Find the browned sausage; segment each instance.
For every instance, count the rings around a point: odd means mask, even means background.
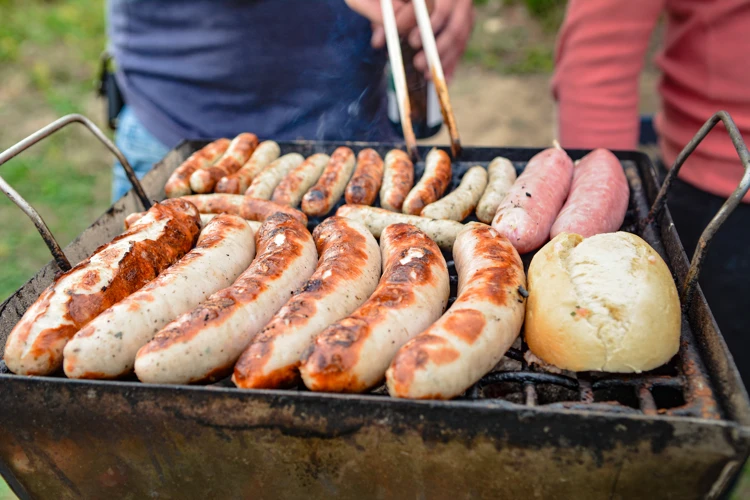
[[[281,212],[292,216],[304,224],[307,224],[307,218],[305,214],[298,210],[266,200],[255,199],[242,195],[220,194],[207,194],[203,195],[194,195],[186,196],[181,198],[192,203],[198,208],[199,212],[204,214],[209,213],[228,213],[240,216],[248,220],[257,221],[263,221],[275,213]]]
[[[312,342],[316,335],[332,323],[350,314],[368,298],[378,283],[381,267],[381,257],[378,244],[368,230],[354,220],[334,216],[326,219],[316,227],[313,235],[320,258],[315,272],[301,289],[285,304],[245,351],[236,364],[233,379],[234,383],[240,388],[271,388],[292,386],[299,381],[298,365],[302,354]]]
[[[452,179],[452,174],[451,161],[448,155],[444,151],[433,148],[426,157],[424,173],[420,180],[407,196],[402,209],[404,214],[420,215],[423,208],[428,205],[440,199],[450,184]]]
[[[190,186],[193,191],[197,193],[207,193],[212,192],[216,184],[221,178],[229,175],[239,170],[248,160],[258,145],[258,138],[254,134],[248,133],[242,133],[233,139],[223,157],[213,165],[196,171],[190,176]]]
[[[345,199],[347,204],[351,204],[372,205],[378,194],[383,178],[383,161],[380,156],[375,150],[368,148],[361,151],[358,155],[356,169],[345,191]]]
[[[304,283],[314,271],[317,258],[316,249],[311,235],[299,221],[285,214],[275,214],[262,225],[257,235],[257,256],[248,269],[239,276],[233,285],[215,293],[191,312],[185,314],[161,330],[154,339],[139,350],[135,362],[135,373],[141,381],[149,383],[191,383],[217,380],[230,373],[236,361],[252,339],[284,304],[296,289]]]
[[[221,138],[209,144],[203,148],[195,152],[172,173],[165,186],[165,193],[168,198],[173,198],[191,194],[190,181],[190,177],[196,170],[204,168],[213,164],[222,156],[229,146],[230,140],[226,138]]]
[[[340,199],[351,176],[355,165],[355,159],[353,151],[347,147],[339,147],[333,153],[323,173],[316,183],[303,197],[301,207],[303,212],[310,216],[322,216],[328,214]]]
[[[401,212],[405,198],[411,190],[414,184],[414,166],[407,153],[401,150],[393,149],[386,155],[384,165],[384,176],[382,186],[380,192],[380,201],[381,207],[387,210],[395,212]]]
[[[438,246],[425,234],[410,224],[394,224],[385,229],[381,237],[383,274],[373,295],[353,313],[330,326],[318,336],[302,361],[300,372],[305,385],[312,391],[361,392],[373,387],[382,380],[393,356],[402,345],[428,327],[444,313],[449,295],[449,278],[446,262]]]
[[[280,154],[280,147],[275,141],[265,141],[259,144],[248,161],[236,172],[220,179],[215,188],[215,193],[239,194],[243,194],[247,189],[257,174],[270,163],[278,158]]]
[[[156,204],[129,230],[99,248],[88,258],[64,274],[45,290],[12,330],[6,343],[4,360],[13,373],[32,375],[44,375],[52,373],[61,367],[63,360],[63,349],[72,336],[102,312],[153,280],[159,273],[187,253],[196,243],[200,230],[200,219],[196,207],[178,198]]]

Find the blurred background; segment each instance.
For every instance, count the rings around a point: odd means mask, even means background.
[[[548,83],[553,66],[555,35],[564,14],[565,0],[476,0],[477,20],[469,47],[451,85],[451,98],[464,145],[523,146],[544,147],[553,141],[553,104]],[[68,113],[83,113],[106,131],[104,102],[95,96],[99,58],[106,44],[103,0],[0,0],[0,151],[57,118]],[[73,126],[19,156],[2,167],[2,176],[35,206],[63,247],[110,206],[111,155],[81,127]],[[0,195],[0,303],[51,259],[31,222],[5,197]],[[654,113],[658,104],[655,87],[659,73],[649,56],[641,84],[641,113]],[[746,472],[733,498],[750,498],[750,475]],[[446,131],[424,142],[448,144]],[[0,498],[14,498],[5,485],[0,481]],[[657,29],[652,47],[662,34]]]

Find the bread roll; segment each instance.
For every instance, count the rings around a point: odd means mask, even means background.
[[[533,353],[544,361],[563,369],[574,371],[640,372],[650,370],[665,364],[678,352],[680,340],[681,314],[679,298],[671,273],[663,260],[648,244],[636,235],[623,232],[596,235],[586,239],[577,234],[562,233],[549,242],[534,257],[528,270],[528,297],[525,328],[525,339]]]

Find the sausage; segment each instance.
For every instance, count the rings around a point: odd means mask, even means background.
[[[318,153],[309,157],[298,166],[290,171],[287,175],[279,184],[274,191],[271,199],[276,203],[293,207],[298,206],[301,201],[303,196],[316,182],[319,179],[330,159],[329,155]]]
[[[182,314],[191,310],[213,293],[232,284],[237,277],[249,266],[255,254],[254,232],[243,218],[227,214],[217,215],[201,233],[196,247],[143,288],[109,308],[89,323],[74,336],[64,349],[64,371],[69,378],[108,379],[121,377],[132,372],[137,351],[168,323]]]
[[[438,319],[445,309],[449,296],[449,278],[446,262],[436,244],[423,232],[410,224],[394,224],[384,230],[381,240],[383,274],[373,295],[351,315],[326,328],[315,340],[301,362],[300,372],[305,385],[312,391],[362,392],[373,387],[382,381],[391,360],[399,348]]]
[[[384,209],[395,212],[401,212],[405,198],[412,189],[414,182],[414,166],[407,153],[400,150],[394,149],[385,155],[383,180],[380,192],[380,204]]]
[[[258,138],[254,134],[248,133],[242,133],[233,139],[226,152],[222,158],[214,164],[205,168],[195,171],[190,177],[190,186],[193,191],[197,193],[208,193],[212,192],[216,184],[222,177],[230,175],[240,169],[250,157],[253,152],[258,145]]]
[[[552,225],[568,194],[573,176],[573,162],[563,149],[549,148],[534,156],[527,165],[499,206],[491,226],[510,240],[519,253],[523,254],[538,249],[548,239]]]
[[[298,368],[300,357],[314,339],[324,328],[350,314],[371,295],[378,283],[381,267],[381,257],[378,244],[366,228],[352,220],[335,216],[328,218],[316,227],[313,236],[320,256],[317,268],[305,285],[285,304],[244,352],[235,366],[233,381],[240,388],[274,388],[295,386],[300,380]]]
[[[487,185],[487,172],[482,166],[474,166],[467,170],[462,179],[459,185],[455,190],[444,197],[426,206],[421,212],[421,216],[434,219],[462,221],[468,217],[474,210]]]
[[[383,161],[378,153],[369,147],[359,152],[357,159],[357,165],[353,175],[346,188],[345,195],[345,203],[352,204],[370,205],[375,201],[383,179]]]
[[[125,230],[129,229],[135,222],[144,216],[148,212],[136,212],[138,213],[133,213],[127,216],[125,220]],[[201,213],[200,215],[201,227],[205,229],[208,223],[215,217],[222,214],[207,214]],[[247,224],[253,231],[255,234],[259,228],[261,223],[257,221],[253,221],[244,219]]]
[[[248,269],[243,272],[231,286],[215,293],[193,310],[181,316],[163,329],[147,344],[138,351],[135,362],[135,372],[140,380],[147,383],[192,383],[216,381],[231,373],[234,364],[252,339],[271,318],[289,299],[293,292],[309,278],[315,269],[317,255],[312,236],[300,222],[285,214],[275,214],[263,223],[256,237],[257,256]]]
[[[321,176],[315,184],[303,197],[301,205],[302,211],[309,216],[323,216],[329,213],[340,199],[351,176],[355,165],[354,151],[347,147],[340,147],[335,150]]]
[[[165,185],[165,193],[168,198],[173,198],[191,194],[190,181],[190,176],[197,170],[205,168],[213,164],[222,156],[229,146],[230,140],[226,138],[221,138],[211,143],[194,153],[173,172]]]
[[[307,225],[307,218],[305,214],[298,210],[266,200],[261,200],[247,197],[243,195],[219,194],[206,194],[204,195],[191,195],[180,198],[192,203],[198,208],[199,212],[204,214],[209,213],[228,213],[239,216],[252,221],[263,221],[273,214],[280,212],[292,216],[304,224]]]
[[[225,214],[200,214],[201,223],[204,231],[210,221],[219,216]],[[243,219],[253,232],[253,234],[256,234],[260,227],[263,222],[247,220],[243,218]]]
[[[403,204],[402,210],[404,214],[420,215],[423,208],[428,205],[440,199],[452,181],[452,174],[451,161],[448,155],[444,151],[433,148],[426,157],[424,173],[420,180],[407,196]]]
[[[265,141],[260,143],[253,153],[248,161],[236,172],[220,179],[215,188],[215,193],[239,194],[243,194],[247,189],[256,175],[264,168],[279,157],[280,153],[280,147],[275,141]]]
[[[72,336],[102,312],[153,280],[158,274],[189,251],[196,242],[200,229],[199,214],[194,206],[178,198],[155,204],[146,215],[127,231],[99,248],[89,257],[65,273],[49,286],[29,308],[11,332],[6,342],[4,359],[11,372],[27,375],[45,375],[53,373],[62,366],[64,347]]]
[[[488,174],[489,178],[487,186],[476,208],[476,216],[483,223],[490,224],[496,212],[498,207],[516,180],[517,176],[514,166],[508,159],[501,157],[497,157],[492,160],[488,167]]]
[[[363,224],[376,238],[380,238],[382,233],[389,224],[402,223],[412,224],[425,233],[443,250],[451,250],[457,235],[465,226],[459,222],[448,220],[438,220],[392,212],[380,208],[358,205],[343,205],[337,210],[336,215],[353,219]]]
[[[576,233],[586,238],[597,234],[617,231],[623,224],[628,205],[630,194],[628,182],[618,158],[607,149],[596,149],[582,158],[575,167],[569,196],[551,228],[550,239],[563,232]]]
[[[470,222],[457,238],[453,253],[458,279],[458,295],[451,307],[438,321],[401,347],[393,359],[386,373],[386,383],[390,395],[394,397],[420,399],[449,399],[459,395],[493,369],[518,337],[524,320],[525,302],[518,289],[526,286],[526,280],[520,255],[507,239],[488,226]]]
[[[245,196],[260,199],[269,200],[275,189],[281,181],[292,169],[297,167],[304,161],[304,157],[298,153],[289,153],[276,160],[264,168],[253,180],[251,184],[245,192]]]

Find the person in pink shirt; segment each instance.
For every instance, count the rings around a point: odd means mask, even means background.
[[[750,3],[746,0],[570,0],[557,43],[552,91],[557,104],[557,129],[562,147],[587,149],[600,147],[632,150],[637,148],[639,135],[639,80],[652,32],[663,15],[666,26],[665,36],[657,62],[663,74],[658,88],[662,105],[654,120],[661,156],[661,175],[710,116],[720,110],[728,111],[746,139],[750,138]],[[747,319],[750,301],[750,193],[714,238],[702,271],[700,284],[747,387],[750,387],[750,324]],[[668,206],[685,249],[691,255],[704,228],[739,182],[744,171],[723,124],[718,124],[683,166],[668,201]]]

